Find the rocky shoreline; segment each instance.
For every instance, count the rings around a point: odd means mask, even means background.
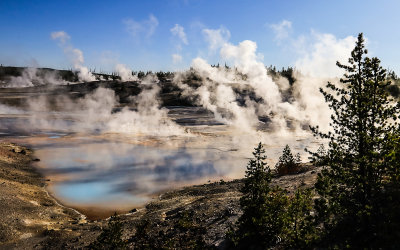
[[[0,143],[0,212],[0,249],[67,249],[84,248],[94,241],[108,223],[107,219],[94,221],[90,220],[72,208],[68,208],[57,202],[46,190],[46,180],[32,167],[32,162],[36,160],[31,150],[11,143]],[[191,186],[161,194],[158,199],[151,202],[142,208],[132,209],[130,213],[118,216],[123,226],[123,238],[127,240],[132,248],[140,239],[134,236],[139,225],[146,233],[147,237],[155,241],[167,238],[180,240],[186,237],[200,237],[208,246],[213,247],[223,248],[225,235],[228,230],[233,226],[241,213],[239,203],[242,180],[236,180],[228,182],[223,181],[201,185]],[[311,166],[307,166],[307,171],[296,175],[290,175],[272,179],[274,184],[286,189],[290,192],[301,186],[313,186],[319,170]]]

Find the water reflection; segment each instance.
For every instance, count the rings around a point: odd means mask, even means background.
[[[42,160],[37,164],[45,176],[49,176],[53,181],[51,189],[61,200],[69,204],[82,204],[100,205],[112,201],[116,207],[119,203],[136,205],[145,203],[155,194],[161,191],[180,186],[210,180],[214,180],[229,175],[234,166],[227,162],[234,161],[238,166],[245,160],[214,149],[176,149],[138,145],[127,143],[104,141],[87,141],[79,143],[72,143],[67,141],[38,146],[35,154]]]

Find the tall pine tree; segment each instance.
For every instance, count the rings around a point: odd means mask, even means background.
[[[386,81],[386,72],[380,65],[380,59],[366,57],[367,51],[364,44],[363,33],[358,36],[355,48],[352,52],[347,66],[338,62],[337,66],[345,70],[345,73],[339,84],[327,83],[327,90],[320,89],[333,112],[331,119],[332,132],[326,133],[320,131],[318,127],[311,127],[314,134],[329,140],[329,148],[325,156],[314,155],[317,159],[321,158],[329,167],[323,170],[319,176],[316,185],[316,189],[320,196],[316,201],[316,209],[317,215],[326,233],[324,240],[327,245],[341,247],[364,247],[379,246],[385,242],[383,230],[392,218],[382,207],[390,199],[386,199],[389,185],[392,180],[394,143],[398,137],[397,129],[399,125],[396,120],[400,109],[389,97],[386,90],[390,82]]]
[[[265,150],[260,142],[253,152],[254,158],[249,161],[245,177],[244,185],[241,191],[244,194],[240,200],[240,204],[244,214],[238,219],[238,229],[229,237],[235,244],[230,248],[241,249],[266,249],[279,244],[287,227],[288,220],[286,211],[288,202],[288,198],[284,191],[276,187],[271,187],[270,184],[272,176],[270,168],[265,161],[266,159]]]

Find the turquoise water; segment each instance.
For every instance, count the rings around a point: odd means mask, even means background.
[[[147,146],[121,142],[88,140],[73,140],[69,138],[55,143],[51,140],[35,147],[35,155],[42,160],[36,164],[44,175],[51,179],[50,191],[62,202],[79,206],[89,206],[109,207],[111,203],[113,206],[142,205],[147,202],[159,192],[186,185],[204,183],[210,180],[218,180],[227,176],[234,170],[235,166],[231,162],[235,162],[236,166],[242,171],[245,159],[233,157],[234,152],[224,152],[214,149],[191,149]]]

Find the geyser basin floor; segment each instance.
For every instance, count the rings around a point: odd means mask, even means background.
[[[143,205],[161,192],[187,185],[199,184],[222,179],[226,180],[243,177],[247,162],[255,145],[260,141],[265,143],[269,163],[272,168],[286,143],[297,153],[304,153],[304,146],[314,150],[319,144],[308,132],[300,135],[275,133],[264,131],[249,133],[216,122],[210,113],[198,108],[190,107],[173,107],[167,115],[186,132],[172,136],[162,136],[122,133],[103,133],[99,131],[74,131],[74,122],[82,118],[67,112],[52,113],[50,117],[42,113],[38,117],[37,113],[10,114],[0,116],[1,138],[26,145],[34,149],[36,157],[40,159],[35,166],[50,180],[48,188],[51,193],[64,204],[85,212],[124,211]],[[27,120],[33,120],[47,126],[43,127],[27,126]],[[47,128],[49,124],[54,126]]]

